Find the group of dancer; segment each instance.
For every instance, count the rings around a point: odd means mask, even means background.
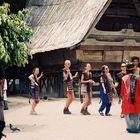
[[[113,92],[115,89],[115,85],[113,82],[113,80],[110,73],[109,74],[109,69],[107,65],[103,65],[102,68],[102,73],[100,77],[100,97],[102,101],[99,111],[99,112],[101,116],[107,115],[105,116],[111,116],[110,111],[111,106],[113,99]],[[80,112],[84,115],[90,115],[89,110],[88,112],[88,107],[91,103],[92,91],[92,87],[95,83],[96,82],[92,80],[91,65],[88,63],[87,63],[81,76],[80,83],[80,92],[83,98],[83,102],[82,108]],[[78,75],[77,72],[73,78],[72,75],[70,71],[70,67],[71,63],[70,60],[66,60],[64,64],[63,74],[64,80],[63,79],[64,85],[64,92],[67,97],[66,105],[65,106],[63,112],[65,114],[71,114],[70,110],[69,112],[69,107],[72,102],[74,99],[73,79],[74,78]],[[105,115],[103,112],[105,109]],[[116,87],[118,86],[116,83]]]
[[[113,98],[113,93],[117,91],[117,93],[119,98],[119,102],[120,104],[122,99],[122,113],[121,117],[124,117],[126,121],[127,127],[127,131],[131,133],[136,133],[140,132],[140,79],[139,74],[140,76],[140,68],[138,67],[139,63],[139,58],[137,57],[133,57],[132,59],[132,63],[130,64],[122,63],[121,66],[121,70],[116,76],[116,78],[115,83],[109,71],[109,67],[107,65],[103,65],[101,69],[102,72],[100,76],[100,92],[101,104],[98,111],[101,116],[112,116],[110,113],[110,109],[112,104]],[[84,70],[82,73],[79,86],[80,86],[80,92],[83,98],[82,105],[82,107],[80,113],[84,115],[90,115],[90,112],[88,111],[88,107],[91,103],[92,91],[92,86],[96,83],[92,79],[91,66],[88,62],[85,66]],[[78,76],[78,72],[77,71],[73,77],[72,74],[70,70],[71,62],[70,60],[65,60],[64,64],[63,73],[63,84],[64,94],[67,98],[66,103],[64,107],[63,114],[71,114],[70,110],[69,109],[70,104],[72,103],[75,97],[74,94],[73,79],[77,77]],[[33,115],[37,114],[35,110],[36,105],[39,103],[39,90],[38,83],[39,79],[43,76],[42,72],[38,78],[39,71],[39,67],[35,67],[32,74],[28,77],[31,81],[31,96],[33,100],[32,105],[31,114]]]

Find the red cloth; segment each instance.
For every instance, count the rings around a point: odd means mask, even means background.
[[[131,75],[127,75],[123,77],[122,80],[122,88],[121,92],[122,100],[122,114],[127,114],[140,113],[140,77],[138,77],[136,84],[136,89],[135,98],[135,102],[133,105],[130,101],[129,94],[130,84],[128,84],[128,80],[130,83],[130,78],[129,76]]]

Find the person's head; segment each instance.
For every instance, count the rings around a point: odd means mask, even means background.
[[[69,60],[65,60],[64,64],[65,68],[70,68],[71,64],[71,61]]]
[[[128,64],[127,67],[127,73],[129,74],[133,74],[135,72],[136,68],[137,67],[133,64]]]
[[[38,75],[39,73],[39,68],[38,67],[34,67],[33,69],[33,73],[34,75]]]
[[[127,65],[124,63],[122,63],[121,66],[121,71],[126,71],[127,69]]]
[[[90,71],[91,70],[91,66],[88,62],[85,67],[86,72],[87,71]]]
[[[109,73],[109,69],[107,65],[103,65],[102,68],[102,73],[105,74]]]
[[[136,66],[140,65],[139,64],[139,57],[135,56],[133,56],[132,59],[132,63]]]

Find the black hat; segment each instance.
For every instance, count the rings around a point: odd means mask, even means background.
[[[128,64],[127,66],[127,70],[133,70],[137,67],[133,64]]]

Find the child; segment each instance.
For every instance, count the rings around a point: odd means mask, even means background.
[[[35,112],[35,107],[36,107],[40,100],[39,93],[39,87],[38,83],[39,79],[43,76],[43,73],[40,73],[42,74],[38,77],[39,72],[39,68],[37,67],[36,66],[33,70],[32,74],[27,78],[29,78],[31,82],[30,89],[31,98],[33,99],[32,104],[32,108],[30,114],[33,115],[37,115],[36,110]]]

